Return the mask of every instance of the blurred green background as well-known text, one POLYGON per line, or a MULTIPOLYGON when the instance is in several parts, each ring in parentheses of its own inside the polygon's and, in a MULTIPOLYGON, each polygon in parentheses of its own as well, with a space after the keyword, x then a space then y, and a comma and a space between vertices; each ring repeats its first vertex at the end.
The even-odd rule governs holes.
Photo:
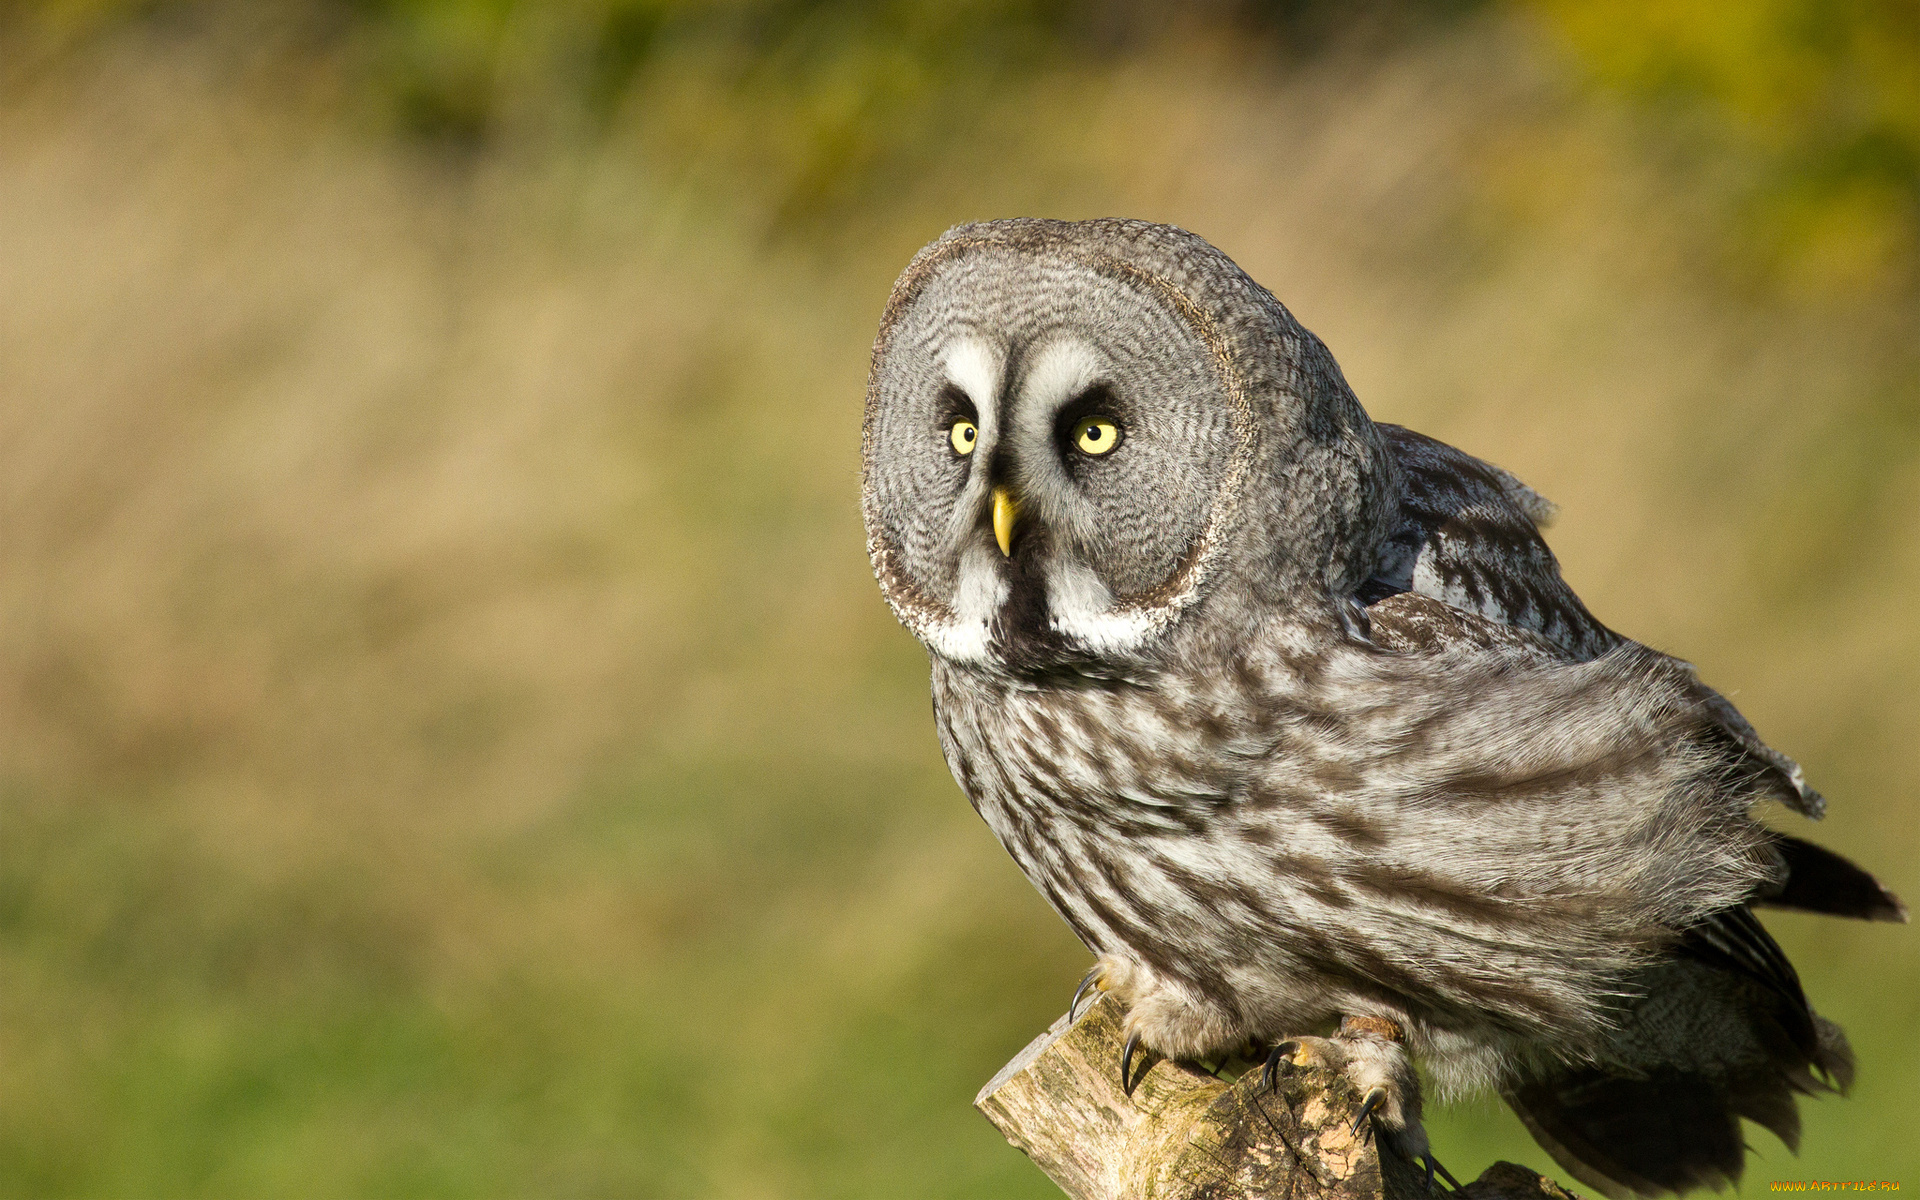
MULTIPOLYGON (((969 1107, 977 1086, 1059 1012, 1088 959, 970 812, 937 755, 920 648, 891 621, 868 574, 857 510, 857 438, 868 344, 889 284, 916 248, 956 221, 1006 215, 1131 215, 1184 224, 1221 245, 1329 342, 1368 408, 1505 465, 1564 506, 1552 536, 1568 575, 1604 621, 1697 663, 1834 801, 1820 836, 1917 898, 1920 892, 1920 8, 1906 0, 1147 4, 1138 0, 978 0, 946 5, 805 0, 290 0, 13 3, 0 5, 0 1184, 5 1196, 1048 1196, 1052 1186, 969 1107)), ((1853 1098, 1809 1103, 1800 1159, 1756 1129, 1745 1193, 1778 1179, 1920 1179, 1920 952, 1910 929, 1769 915, 1819 1006, 1850 1029, 1862 1066, 1853 1098)), ((1436 1149, 1463 1176, 1499 1157, 1552 1164, 1491 1101, 1434 1117, 1436 1149)))

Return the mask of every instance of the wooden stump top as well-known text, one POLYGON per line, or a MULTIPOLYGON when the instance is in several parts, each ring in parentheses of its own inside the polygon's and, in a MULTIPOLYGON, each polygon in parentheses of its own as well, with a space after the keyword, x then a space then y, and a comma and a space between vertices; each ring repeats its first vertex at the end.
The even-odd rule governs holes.
MULTIPOLYGON (((975 1105, 1074 1200, 1224 1200, 1268 1196, 1302 1200, 1407 1200, 1428 1195, 1422 1170, 1393 1153, 1379 1154, 1369 1124, 1353 1130, 1361 1099, 1343 1077, 1318 1067, 1287 1069, 1271 1092, 1262 1088, 1257 1069, 1231 1082, 1194 1067, 1140 1052, 1133 1063, 1134 1090, 1129 1098, 1120 1082, 1123 1008, 1114 998, 1100 995, 1070 1027, 1064 1015, 1009 1062, 979 1093, 975 1105)), ((1499 1162, 1463 1190, 1464 1200, 1578 1200, 1569 1192, 1527 1168, 1499 1162)))

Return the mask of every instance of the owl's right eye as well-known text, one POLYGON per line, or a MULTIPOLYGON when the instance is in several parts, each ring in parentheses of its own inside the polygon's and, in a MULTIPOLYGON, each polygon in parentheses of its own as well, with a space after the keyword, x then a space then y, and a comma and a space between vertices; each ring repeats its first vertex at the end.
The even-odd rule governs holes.
POLYGON ((964 419, 954 421, 950 429, 950 441, 953 449, 958 455, 965 456, 971 454, 977 441, 978 431, 973 423, 964 419))

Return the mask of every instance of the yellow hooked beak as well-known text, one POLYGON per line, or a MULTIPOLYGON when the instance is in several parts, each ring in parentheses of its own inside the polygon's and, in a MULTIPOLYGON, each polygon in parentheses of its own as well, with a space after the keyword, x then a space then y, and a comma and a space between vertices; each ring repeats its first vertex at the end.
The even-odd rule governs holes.
POLYGON ((1010 556, 1011 539, 1018 514, 1018 503, 1006 488, 994 488, 992 495, 993 502, 992 521, 995 538, 1004 556, 1010 556))

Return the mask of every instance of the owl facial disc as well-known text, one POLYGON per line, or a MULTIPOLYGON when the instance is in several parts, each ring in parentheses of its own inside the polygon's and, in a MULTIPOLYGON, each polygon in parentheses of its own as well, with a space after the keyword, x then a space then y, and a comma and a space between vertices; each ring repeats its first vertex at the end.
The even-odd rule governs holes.
POLYGON ((925 253, 897 287, 876 348, 866 434, 866 501, 870 546, 887 598, 903 621, 936 653, 956 661, 1015 671, 1052 671, 1137 652, 1197 594, 1201 560, 1245 457, 1245 415, 1232 386, 1232 371, 1176 288, 1108 255, 1068 246, 1043 251, 946 239, 925 253))

